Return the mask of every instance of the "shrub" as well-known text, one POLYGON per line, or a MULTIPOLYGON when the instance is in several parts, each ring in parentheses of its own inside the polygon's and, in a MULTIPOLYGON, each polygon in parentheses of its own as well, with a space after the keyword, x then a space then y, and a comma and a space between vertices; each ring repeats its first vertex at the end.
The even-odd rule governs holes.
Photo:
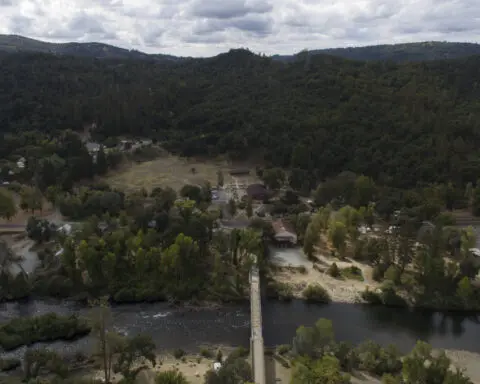
POLYGON ((290 364, 283 356, 279 355, 273 355, 274 359, 280 363, 284 368, 290 368, 290 364))
POLYGON ((287 283, 277 282, 273 282, 268 285, 268 287, 270 292, 269 296, 282 300, 288 301, 292 299, 293 297, 293 290, 291 286, 287 283))
POLYGON ((341 271, 342 275, 346 278, 351 279, 362 281, 364 281, 364 278, 361 269, 355 266, 351 266, 346 268, 341 271))
POLYGON ((318 284, 314 284, 307 286, 303 292, 303 296, 308 302, 323 303, 329 303, 331 300, 330 296, 327 290, 320 285, 318 284))
POLYGON ((382 304, 383 304, 382 299, 379 293, 372 291, 369 290, 368 287, 361 293, 361 298, 368 303, 377 305, 382 304))
POLYGON ((297 268, 298 272, 302 274, 306 274, 307 272, 307 270, 305 266, 302 265, 297 268))
POLYGON ((89 333, 90 328, 86 321, 79 319, 76 315, 68 316, 59 316, 53 313, 30 318, 16 318, 5 324, 0 327, 0 346, 7 350, 11 350, 24 345, 30 345, 37 342, 42 342, 60 340, 71 340, 89 333))
POLYGON ((176 359, 180 359, 185 356, 186 352, 182 349, 176 349, 173 351, 173 355, 176 359))
POLYGON ((284 355, 291 351, 291 347, 292 348, 290 344, 284 344, 277 347, 277 353, 281 355, 284 355))
POLYGON ((213 352, 210 350, 206 348, 202 348, 200 351, 200 355, 203 357, 208 358, 212 358, 213 356, 213 352))
POLYGON ((136 300, 136 293, 134 289, 132 288, 121 288, 120 290, 116 292, 113 296, 113 300, 118 303, 122 303, 135 302, 136 300))
POLYGON ((401 276, 400 271, 395 265, 391 265, 386 271, 384 275, 384 277, 386 280, 390 280, 396 284, 397 284, 400 282, 400 278, 401 276))
POLYGON ((394 283, 391 281, 387 280, 383 285, 382 287, 382 291, 381 295, 383 303, 388 306, 403 307, 407 306, 407 304, 406 300, 397 294, 394 287, 394 283))
POLYGON ((4 359, 0 359, 0 371, 3 372, 11 371, 16 369, 20 367, 22 362, 18 359, 14 358, 6 358, 4 359))
POLYGON ((400 372, 402 368, 402 363, 400 359, 400 355, 395 346, 391 345, 383 348, 378 344, 372 341, 368 341, 361 344, 358 348, 358 355, 360 362, 360 369, 365 370, 375 375, 392 374, 396 374, 400 372))
POLYGON ((328 274, 332 277, 337 278, 341 276, 341 274, 340 270, 335 262, 328 268, 328 274))
POLYGON ((228 360, 231 361, 235 360, 239 358, 244 358, 248 356, 249 355, 249 351, 247 348, 243 347, 238 347, 228 355, 228 360))
POLYGON ((373 280, 378 281, 382 281, 384 277, 385 272, 385 268, 384 266, 379 264, 380 265, 377 265, 373 268, 372 275, 373 280))
POLYGON ((175 370, 169 370, 171 371, 167 371, 158 373, 155 379, 155 384, 187 384, 189 383, 185 376, 182 373, 175 370))

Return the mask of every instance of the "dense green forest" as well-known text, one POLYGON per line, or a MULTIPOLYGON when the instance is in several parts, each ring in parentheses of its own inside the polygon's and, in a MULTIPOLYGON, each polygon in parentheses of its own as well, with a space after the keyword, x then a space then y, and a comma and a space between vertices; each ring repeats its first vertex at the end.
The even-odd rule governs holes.
MULTIPOLYGON (((470 43, 448 42, 431 41, 431 42, 408 43, 402 44, 391 44, 357 47, 337 48, 333 48, 314 50, 309 50, 309 54, 321 54, 341 57, 352 60, 371 61, 384 61, 407 62, 425 61, 460 58, 480 54, 480 44, 470 43)), ((291 61, 296 59, 298 55, 275 55, 273 58, 284 61, 291 61)))
MULTIPOLYGON (((5 90, 0 96, 0 127, 5 132, 35 130, 55 134, 68 128, 79 130, 87 123, 97 122, 96 135, 100 138, 123 134, 146 135, 159 140, 166 148, 186 156, 228 153, 235 159, 250 154, 263 154, 266 164, 306 170, 315 182, 346 170, 370 176, 383 184, 409 188, 420 182, 452 182, 460 185, 476 181, 480 170, 480 159, 477 150, 480 143, 479 102, 480 56, 459 60, 409 64, 355 62, 323 55, 307 57, 294 63, 286 64, 242 50, 234 50, 210 59, 198 59, 186 62, 161 64, 144 61, 102 60, 27 54, 4 54, 0 56, 2 72, 0 87, 5 90)), ((0 156, 5 157, 6 147, 0 144, 0 156)))
MULTIPOLYGON (((353 60, 370 61, 383 61, 406 62, 451 59, 466 57, 480 54, 480 44, 455 42, 428 41, 424 42, 367 46, 340 48, 314 49, 308 51, 314 55, 320 54, 335 56, 353 60)), ((51 53, 57 55, 65 55, 113 59, 128 59, 158 61, 182 61, 192 59, 185 57, 180 57, 164 54, 148 54, 140 51, 121 48, 106 44, 95 42, 79 43, 75 42, 63 43, 51 43, 17 35, 0 35, 0 51, 13 52, 51 53)), ((298 55, 282 55, 276 54, 271 57, 275 60, 288 62, 297 60, 298 55)))
POLYGON ((180 60, 184 58, 181 58, 169 55, 157 54, 148 54, 135 50, 130 50, 96 42, 82 43, 71 42, 67 43, 53 43, 41 41, 17 35, 0 35, 0 51, 11 52, 25 52, 48 53, 58 55, 63 55, 117 59, 136 59, 158 61, 180 60))

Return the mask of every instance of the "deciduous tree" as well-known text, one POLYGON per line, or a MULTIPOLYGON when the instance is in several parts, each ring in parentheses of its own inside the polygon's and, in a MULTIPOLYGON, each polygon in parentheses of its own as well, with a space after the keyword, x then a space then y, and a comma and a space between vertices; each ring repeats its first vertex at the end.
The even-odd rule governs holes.
POLYGON ((8 220, 9 220, 16 215, 17 211, 16 205, 12 195, 6 191, 4 190, 0 190, 0 217, 4 218, 8 220))

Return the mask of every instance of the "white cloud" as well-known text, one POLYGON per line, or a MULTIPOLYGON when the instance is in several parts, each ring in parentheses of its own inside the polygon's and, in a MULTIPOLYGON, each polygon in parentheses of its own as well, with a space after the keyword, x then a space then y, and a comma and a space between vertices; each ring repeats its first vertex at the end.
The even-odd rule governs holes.
POLYGON ((10 0, 0 0, 0 13, 2 17, 0 33, 12 33, 49 41, 61 42, 70 41, 97 41, 150 52, 192 56, 210 56, 231 48, 248 47, 255 52, 284 54, 297 52, 305 48, 309 49, 432 40, 463 41, 476 41, 480 35, 480 3, 475 0, 227 0, 10 0))

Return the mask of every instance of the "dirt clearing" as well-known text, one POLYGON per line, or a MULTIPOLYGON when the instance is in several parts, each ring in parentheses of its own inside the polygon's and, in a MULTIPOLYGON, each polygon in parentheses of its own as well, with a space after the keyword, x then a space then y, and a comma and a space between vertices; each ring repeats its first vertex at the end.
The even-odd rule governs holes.
MULTIPOLYGON (((177 156, 167 155, 154 160, 141 163, 132 163, 129 165, 125 165, 123 169, 109 174, 104 180, 114 187, 128 192, 144 188, 150 191, 154 188, 168 186, 178 191, 186 184, 201 184, 206 181, 210 182, 212 186, 217 184, 217 174, 219 170, 223 173, 225 184, 232 182, 233 180, 229 172, 236 167, 223 160, 204 160, 181 158, 177 156)), ((251 182, 255 182, 256 179, 253 167, 251 171, 251 176, 246 178, 251 182)))
MULTIPOLYGON (((275 281, 285 283, 291 286, 293 290, 293 295, 300 298, 304 289, 310 284, 320 284, 328 291, 333 301, 340 302, 354 303, 359 301, 359 294, 366 289, 367 285, 371 289, 377 288, 378 284, 372 278, 372 268, 354 261, 341 261, 337 259, 317 254, 318 261, 314 263, 308 261, 304 255, 305 261, 303 264, 303 268, 298 266, 298 255, 295 259, 291 266, 285 266, 285 257, 282 258, 282 266, 277 266, 272 276, 275 281), (360 281, 346 278, 340 279, 331 277, 327 272, 328 268, 335 262, 340 269, 355 266, 361 269, 364 281, 360 281)), ((296 253, 303 253, 300 248, 296 253)))

